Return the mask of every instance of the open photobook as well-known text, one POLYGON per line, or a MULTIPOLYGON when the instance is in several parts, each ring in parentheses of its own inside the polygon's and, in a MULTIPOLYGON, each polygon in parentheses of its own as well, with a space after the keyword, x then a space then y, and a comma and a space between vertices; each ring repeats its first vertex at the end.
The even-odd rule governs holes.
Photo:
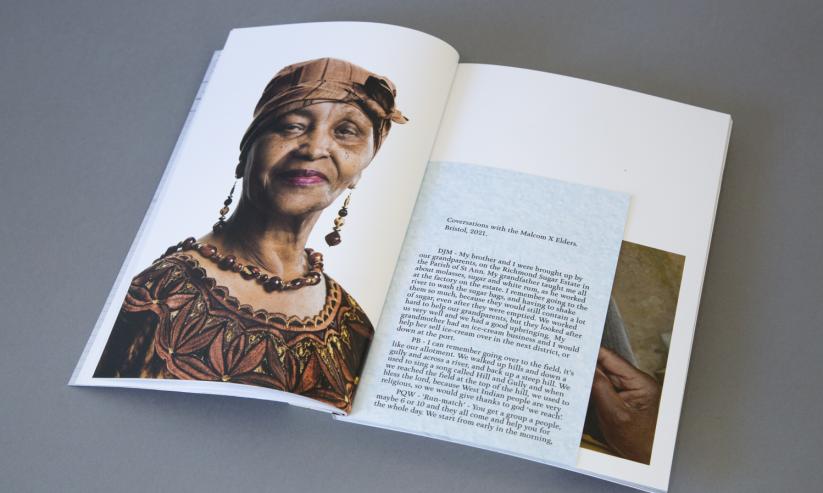
POLYGON ((455 49, 432 36, 397 26, 340 22, 237 29, 214 56, 158 189, 74 374, 71 385, 125 387, 214 394, 272 400, 331 413, 335 419, 427 436, 523 457, 651 491, 666 491, 731 122, 727 115, 570 77, 507 67, 460 63, 455 49))

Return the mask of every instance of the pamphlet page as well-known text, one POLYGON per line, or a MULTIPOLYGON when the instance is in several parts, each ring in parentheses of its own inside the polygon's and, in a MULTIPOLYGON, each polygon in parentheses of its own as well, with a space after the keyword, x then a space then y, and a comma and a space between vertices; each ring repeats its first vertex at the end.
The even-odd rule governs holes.
POLYGON ((597 354, 629 203, 629 195, 492 168, 451 162, 430 162, 364 372, 350 420, 420 434, 565 465, 575 465, 597 354))
POLYGON ((728 115, 593 82, 529 70, 489 65, 460 64, 430 160, 473 163, 628 193, 632 198, 612 293, 613 310, 604 327, 624 339, 622 359, 633 367, 630 372, 649 398, 644 412, 622 422, 603 423, 606 413, 592 412, 621 402, 604 399, 626 389, 623 385, 599 386, 604 392, 594 392, 586 426, 595 425, 584 434, 576 470, 649 490, 663 491, 667 489, 685 384, 731 121, 728 115), (643 446, 642 454, 628 453, 628 442, 643 446), (597 448, 587 446, 588 436, 600 442, 597 448))

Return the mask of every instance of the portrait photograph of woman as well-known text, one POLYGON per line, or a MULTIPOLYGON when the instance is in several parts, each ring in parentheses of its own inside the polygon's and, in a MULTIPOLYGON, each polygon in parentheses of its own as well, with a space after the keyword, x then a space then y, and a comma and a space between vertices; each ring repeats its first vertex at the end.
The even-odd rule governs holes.
POLYGON ((341 27, 333 24, 294 28, 302 37, 310 30, 318 32, 313 41, 283 53, 269 48, 292 39, 289 27, 250 29, 232 34, 203 86, 152 204, 93 337, 77 372, 89 374, 84 384, 166 389, 280 400, 334 412, 349 412, 423 174, 457 58, 451 47, 415 31, 391 29, 391 35, 402 44, 392 53, 365 41, 390 29, 380 25, 363 25, 359 33, 346 29, 346 41, 331 43, 322 36, 340 37, 341 27), (423 67, 445 67, 438 77, 421 77, 423 67))
MULTIPOLYGON (((290 65, 279 71, 262 93, 250 125, 242 139, 236 177, 243 185, 232 214, 234 186, 219 211, 219 217, 212 230, 199 238, 190 237, 169 248, 160 259, 134 279, 94 376, 106 377, 165 378, 208 380, 254 384, 313 397, 344 409, 349 407, 359 371, 373 333, 373 325, 353 297, 324 272, 323 254, 306 247, 308 238, 322 211, 331 206, 340 195, 354 189, 394 124, 407 121, 394 104, 396 91, 391 81, 344 60, 325 58, 290 65)), ((339 245, 350 199, 345 199, 325 239, 329 247, 339 245)))

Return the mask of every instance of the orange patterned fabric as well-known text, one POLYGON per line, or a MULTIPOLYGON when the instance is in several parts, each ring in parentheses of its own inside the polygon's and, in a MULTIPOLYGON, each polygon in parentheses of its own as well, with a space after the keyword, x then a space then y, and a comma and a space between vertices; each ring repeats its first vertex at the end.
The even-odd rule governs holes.
POLYGON ((361 370, 373 333, 373 327, 359 305, 333 280, 326 275, 327 296, 323 310, 313 317, 299 318, 255 309, 241 303, 205 273, 194 258, 178 253, 160 259, 133 280, 94 376, 130 378, 169 378, 228 382, 261 386, 307 396, 349 411, 361 370))

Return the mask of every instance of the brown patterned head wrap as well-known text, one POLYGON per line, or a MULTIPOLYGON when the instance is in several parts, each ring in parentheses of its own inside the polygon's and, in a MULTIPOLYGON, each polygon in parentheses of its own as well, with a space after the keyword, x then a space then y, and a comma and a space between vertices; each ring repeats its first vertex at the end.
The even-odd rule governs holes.
POLYGON ((252 143, 271 123, 286 113, 314 104, 326 102, 337 102, 355 105, 373 122, 375 153, 389 132, 392 122, 401 124, 409 121, 395 106, 396 88, 390 80, 349 62, 332 58, 323 58, 290 65, 280 70, 268 84, 255 108, 253 121, 245 132, 240 144, 240 166, 245 165, 245 160, 252 143))

